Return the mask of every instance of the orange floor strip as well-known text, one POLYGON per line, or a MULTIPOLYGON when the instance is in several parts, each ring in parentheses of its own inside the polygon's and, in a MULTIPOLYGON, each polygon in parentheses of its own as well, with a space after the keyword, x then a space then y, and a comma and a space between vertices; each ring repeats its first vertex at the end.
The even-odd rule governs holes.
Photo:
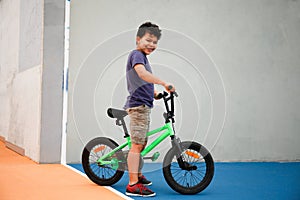
POLYGON ((64 200, 68 199, 77 200, 89 199, 116 200, 125 199, 103 187, 96 185, 89 180, 64 166, 59 164, 38 164, 29 159, 14 152, 5 147, 3 141, 0 141, 0 200, 22 200, 26 199, 35 200, 64 200))

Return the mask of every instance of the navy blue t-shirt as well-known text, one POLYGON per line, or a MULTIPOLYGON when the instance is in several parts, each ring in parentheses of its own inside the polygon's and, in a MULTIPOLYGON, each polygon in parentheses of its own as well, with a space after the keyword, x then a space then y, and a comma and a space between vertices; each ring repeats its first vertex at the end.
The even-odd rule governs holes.
POLYGON ((151 67, 145 54, 140 51, 136 50, 133 50, 129 55, 127 63, 126 71, 127 87, 129 93, 124 109, 135 107, 143 105, 146 105, 151 108, 153 107, 154 89, 154 84, 146 82, 139 77, 137 73, 134 69, 135 64, 143 64, 148 72, 152 73, 151 67))

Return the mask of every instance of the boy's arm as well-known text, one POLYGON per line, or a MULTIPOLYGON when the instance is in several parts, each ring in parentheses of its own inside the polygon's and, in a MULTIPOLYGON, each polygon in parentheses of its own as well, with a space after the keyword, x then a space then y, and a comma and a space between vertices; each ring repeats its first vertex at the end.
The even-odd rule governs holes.
POLYGON ((175 87, 172 84, 167 83, 163 81, 146 70, 143 64, 138 64, 134 66, 134 68, 140 78, 149 83, 158 84, 164 86, 167 91, 175 91, 175 87), (172 85, 172 89, 170 90, 168 87, 171 85, 172 85))

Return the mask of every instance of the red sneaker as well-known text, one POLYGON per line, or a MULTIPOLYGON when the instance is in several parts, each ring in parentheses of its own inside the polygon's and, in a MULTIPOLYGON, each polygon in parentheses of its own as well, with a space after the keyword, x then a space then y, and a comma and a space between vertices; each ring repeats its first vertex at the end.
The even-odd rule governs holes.
POLYGON ((154 196, 157 194, 155 193, 146 187, 142 184, 141 183, 137 183, 131 186, 128 184, 126 188, 126 195, 131 196, 136 196, 149 197, 154 196))

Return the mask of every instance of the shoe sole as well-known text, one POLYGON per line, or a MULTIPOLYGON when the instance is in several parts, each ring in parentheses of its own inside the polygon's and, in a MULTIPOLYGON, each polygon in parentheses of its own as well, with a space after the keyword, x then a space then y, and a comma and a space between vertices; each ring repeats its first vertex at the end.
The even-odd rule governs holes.
POLYGON ((155 193, 147 195, 138 194, 130 193, 126 192, 125 194, 128 196, 142 197, 153 197, 157 194, 155 193))
POLYGON ((154 193, 149 195, 145 195, 130 193, 126 192, 125 194, 128 196, 134 196, 147 197, 152 197, 156 195, 156 193, 154 193))

